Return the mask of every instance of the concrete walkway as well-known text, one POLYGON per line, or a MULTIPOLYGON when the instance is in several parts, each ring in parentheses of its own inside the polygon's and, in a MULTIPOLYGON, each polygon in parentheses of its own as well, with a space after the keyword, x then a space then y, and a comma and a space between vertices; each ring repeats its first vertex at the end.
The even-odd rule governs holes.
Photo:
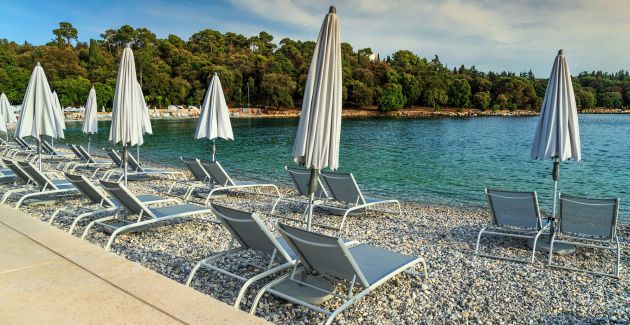
POLYGON ((0 205, 0 324, 117 324, 121 323, 148 324, 267 324, 264 320, 250 315, 127 260, 37 220, 30 216, 4 205, 0 205))

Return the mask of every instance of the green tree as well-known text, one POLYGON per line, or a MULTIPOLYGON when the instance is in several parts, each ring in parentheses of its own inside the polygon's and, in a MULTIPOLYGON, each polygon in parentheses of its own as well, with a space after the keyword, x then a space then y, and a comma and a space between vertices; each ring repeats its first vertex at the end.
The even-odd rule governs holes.
POLYGON ((271 73, 269 74, 265 74, 260 85, 260 90, 263 96, 266 100, 267 105, 270 105, 278 107, 282 106, 289 107, 293 106, 292 92, 296 89, 296 83, 289 77, 283 74, 271 73))
POLYGON ((490 93, 486 91, 476 93, 473 97, 473 103, 474 107, 480 110, 486 110, 490 105, 491 101, 491 97, 490 93))
POLYGON ((470 104, 471 88, 467 80, 463 79, 454 79, 449 88, 449 92, 448 97, 451 105, 457 108, 461 108, 468 107, 470 104))
POLYGON ((621 108, 623 102, 621 93, 617 92, 604 92, 599 95, 599 96, 597 100, 598 105, 603 107, 610 108, 621 108))
POLYGON ((380 111, 388 111, 397 110, 402 108, 406 102, 406 99, 402 91, 402 86, 394 83, 388 83, 383 86, 382 92, 377 101, 378 105, 380 111))
POLYGON ((78 40, 78 33, 77 29, 73 27, 71 23, 67 22, 59 22, 59 28, 53 30, 53 33, 56 37, 56 42, 58 46, 70 45, 72 40, 78 40))

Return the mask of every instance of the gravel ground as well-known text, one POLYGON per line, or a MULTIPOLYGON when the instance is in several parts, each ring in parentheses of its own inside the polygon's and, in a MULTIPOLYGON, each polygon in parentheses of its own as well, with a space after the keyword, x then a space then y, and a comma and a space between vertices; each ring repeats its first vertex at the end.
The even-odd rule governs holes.
MULTIPOLYGON (((477 232, 490 218, 488 211, 473 209, 469 210, 404 202, 402 216, 377 212, 352 217, 343 237, 426 258, 430 278, 403 274, 379 287, 336 318, 337 322, 345 324, 486 323, 548 323, 573 324, 580 323, 630 323, 630 255, 630 228, 627 224, 617 227, 622 243, 622 269, 621 280, 564 270, 550 270, 546 265, 547 253, 538 253, 534 265, 473 256, 477 232)), ((183 284, 193 266, 203 258, 228 248, 229 233, 219 225, 202 218, 194 217, 139 233, 118 236, 111 251, 183 284)), ((265 296, 257 308, 257 315, 277 324, 321 323, 324 319, 322 315, 271 296, 265 296)), ((218 274, 200 270, 192 283, 193 288, 229 304, 233 304, 239 288, 238 282, 218 274)), ((214 201, 219 204, 259 213, 272 230, 276 216, 269 214, 273 201, 269 196, 237 193, 214 201)), ((580 248, 577 253, 555 259, 557 263, 612 271, 614 254, 580 248)), ((501 239, 482 240, 484 251, 526 259, 529 251, 522 240, 501 239)), ((164 195, 171 182, 159 178, 131 181, 129 187, 134 193, 164 195)), ((66 197, 52 206, 26 206, 21 209, 46 222, 54 210, 63 206, 76 211, 77 197, 66 197)), ((276 215, 298 218, 304 207, 294 203, 280 203, 276 215)), ((275 276, 252 286, 241 303, 241 309, 249 310, 257 290, 275 276)), ((341 219, 316 210, 315 222, 331 225, 337 224, 341 219)), ((108 236, 94 229, 86 238, 95 245, 104 246, 108 236)), ((60 216, 53 226, 68 230, 73 219, 60 216)), ((316 230, 333 235, 337 233, 317 226, 316 230)), ((236 266, 233 271, 242 273, 252 270, 236 266)), ((326 303, 327 307, 339 306, 337 299, 326 303)), ((281 188, 282 194, 292 194, 292 189, 281 188)), ((84 223, 75 234, 83 232, 84 223)), ((3 192, 11 186, 4 186, 0 191, 3 192)), ((251 259, 248 254, 240 258, 251 259)))

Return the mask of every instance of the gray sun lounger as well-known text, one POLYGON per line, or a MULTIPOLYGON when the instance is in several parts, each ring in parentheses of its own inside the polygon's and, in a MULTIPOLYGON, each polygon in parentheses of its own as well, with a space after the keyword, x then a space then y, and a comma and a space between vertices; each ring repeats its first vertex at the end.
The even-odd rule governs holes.
MULTIPOLYGON (((305 218, 310 200, 309 194, 310 170, 302 168, 294 168, 285 166, 285 169, 291 178, 297 193, 297 196, 284 196, 280 197, 275 201, 270 214, 274 213, 277 206, 280 201, 289 201, 307 205, 306 209, 303 214, 305 218)), ((329 199, 329 196, 321 181, 321 179, 317 178, 318 185, 314 196, 316 205, 322 204, 329 199)))
POLYGON ((53 147, 45 140, 42 140, 42 147, 43 149, 49 157, 54 157, 58 158, 67 159, 75 157, 75 155, 73 154, 68 154, 59 152, 53 147))
POLYGON ((184 200, 188 200, 196 191, 203 189, 211 190, 213 186, 212 180, 211 176, 207 173, 206 169, 201 165, 201 161, 199 159, 195 158, 180 157, 180 159, 186 166, 192 174, 192 179, 185 179, 177 180, 168 188, 167 194, 170 194, 177 185, 182 185, 186 187, 185 195, 183 196, 184 200))
POLYGON ((94 225, 98 225, 104 228, 106 232, 111 232, 110 237, 105 247, 108 251, 117 235, 132 232, 140 232, 158 223, 165 222, 170 220, 199 215, 212 215, 212 210, 208 207, 204 207, 192 204, 181 204, 162 207, 150 208, 145 204, 125 186, 121 184, 113 182, 101 181, 101 187, 105 189, 112 197, 117 199, 121 205, 129 214, 137 216, 136 222, 123 218, 119 212, 115 215, 94 220, 87 226, 83 233, 82 238, 86 237, 90 230, 94 225))
MULTIPOLYGON (((62 215, 71 216, 73 220, 68 232, 72 234, 78 223, 87 218, 91 218, 99 216, 108 216, 116 213, 121 208, 120 204, 117 200, 108 198, 100 188, 95 185, 85 176, 65 173, 65 176, 72 185, 77 189, 84 199, 79 201, 78 207, 85 208, 89 208, 89 210, 81 213, 73 213, 70 208, 64 207, 56 210, 48 221, 50 225, 57 217, 62 215)), ((176 202, 176 200, 171 198, 164 198, 152 195, 137 195, 139 201, 146 205, 170 202, 176 202)))
MULTIPOLYGON (((282 237, 274 237, 257 214, 211 204, 212 209, 215 215, 230 233, 232 238, 227 250, 213 255, 197 263, 192 270, 185 285, 190 286, 195 274, 201 268, 212 270, 243 282, 233 307, 238 308, 243 297, 249 286, 255 282, 294 265, 297 256, 282 237), (265 261, 267 265, 256 265, 259 271, 253 275, 249 271, 247 277, 232 272, 219 266, 215 261, 230 257, 243 251, 247 251, 259 256, 265 261)), ((237 264, 244 262, 236 255, 237 264)))
POLYGON ((32 191, 36 185, 31 179, 30 175, 25 172, 14 160, 3 158, 2 160, 3 164, 11 170, 15 176, 9 180, 10 184, 12 179, 12 187, 3 193, 0 203, 5 203, 8 198, 13 194, 28 191, 32 191))
POLYGON ((399 201, 395 199, 382 199, 365 196, 362 193, 352 173, 344 173, 322 172, 320 177, 327 188, 330 199, 321 204, 315 205, 325 209, 334 214, 338 214, 343 215, 341 222, 337 230, 342 230, 349 214, 360 211, 375 211, 396 214, 402 214, 401 206, 399 201), (398 211, 374 209, 372 208, 377 205, 395 205, 398 211))
POLYGON ((538 201, 536 192, 520 192, 497 190, 485 189, 485 191, 492 216, 491 223, 481 229, 478 235, 475 250, 475 255, 506 260, 521 262, 528 262, 533 263, 535 259, 536 244, 541 234, 549 229, 550 223, 546 220, 542 220, 540 213, 538 201), (479 252, 481 239, 484 234, 486 235, 495 236, 519 238, 532 238, 534 242, 531 255, 531 259, 527 260, 494 255, 479 252))
MULTIPOLYGON (((37 192, 24 194, 18 200, 15 207, 18 208, 27 199, 38 198, 42 199, 49 196, 63 194, 68 194, 77 190, 65 179, 51 179, 43 173, 41 172, 29 162, 17 162, 17 164, 29 177, 32 183, 36 184, 37 192)), ((3 202, 7 199, 4 197, 3 202)))
POLYGON ((559 208, 558 229, 551 238, 549 259, 547 264, 551 267, 619 278, 621 269, 621 249, 616 229, 619 205, 619 198, 606 199, 584 198, 559 194, 559 208), (616 252, 615 266, 613 272, 608 273, 556 264, 553 263, 553 246, 556 242, 591 248, 609 250, 616 252))
POLYGON ((280 197, 280 193, 276 185, 270 183, 266 184, 244 181, 235 181, 226 172, 218 161, 208 161, 206 162, 202 162, 201 164, 212 178, 216 186, 211 190, 206 199, 205 204, 207 205, 210 200, 213 199, 213 194, 217 192, 222 192, 232 190, 251 189, 255 189, 257 194, 263 194, 259 192, 259 188, 269 188, 275 191, 275 196, 280 197))
POLYGON ((250 313, 255 314, 257 305, 264 293, 269 293, 278 297, 303 306, 328 316, 324 324, 329 324, 341 313, 348 308, 355 302, 395 276, 403 272, 415 275, 420 274, 409 270, 421 262, 424 276, 428 276, 424 259, 420 257, 406 255, 367 244, 348 245, 340 238, 331 237, 277 223, 277 229, 293 251, 297 252, 299 263, 295 264, 292 272, 269 283, 260 290, 253 303, 250 313), (339 298, 343 303, 337 308, 331 311, 320 305, 333 298, 339 298), (340 284, 346 288, 345 292, 335 288, 340 284))
MULTIPOLYGON (((127 158, 128 168, 128 176, 139 176, 162 175, 166 175, 170 179, 176 179, 178 176, 184 179, 185 175, 182 171, 175 171, 163 169, 153 168, 143 168, 137 161, 133 155, 128 154, 127 158)), ((122 168, 114 169, 110 170, 104 175, 102 179, 108 181, 111 177, 115 175, 119 175, 117 181, 120 182, 124 176, 124 170, 122 166, 123 160, 119 153, 114 150, 110 150, 106 152, 115 163, 120 163, 122 168)))

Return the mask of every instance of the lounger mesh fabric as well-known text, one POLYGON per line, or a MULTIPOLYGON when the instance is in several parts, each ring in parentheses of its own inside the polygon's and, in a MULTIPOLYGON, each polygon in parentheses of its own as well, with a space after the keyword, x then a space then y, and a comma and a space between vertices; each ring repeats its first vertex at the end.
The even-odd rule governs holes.
POLYGON ((210 176, 207 173, 204 168, 200 165, 199 161, 195 158, 180 157, 180 158, 188 168, 196 180, 201 182, 205 182, 209 181, 210 176))
POLYGON ((534 229, 540 227, 539 220, 539 213, 534 192, 514 192, 494 190, 487 190, 487 195, 493 216, 493 220, 496 225, 505 226, 510 226, 534 229))
MULTIPOLYGON (((286 167, 286 169, 290 175, 299 194, 303 196, 309 196, 308 189, 310 181, 310 171, 302 168, 296 168, 286 167)), ((327 197, 327 194, 322 185, 320 180, 318 178, 318 186, 315 192, 315 197, 320 198, 327 197)))
POLYGON ((106 196, 96 189, 86 177, 82 175, 76 175, 68 173, 64 173, 65 177, 70 180, 75 187, 95 204, 100 204, 106 206, 114 206, 113 202, 106 196))
POLYGON ((616 222, 618 201, 615 199, 599 199, 581 198, 562 195, 560 199, 560 209, 561 218, 559 224, 559 230, 561 233, 574 234, 580 234, 607 239, 612 238, 616 222))
POLYGON ((122 187, 121 184, 113 182, 101 181, 103 188, 119 201, 127 209, 133 214, 137 215, 141 215, 151 217, 156 217, 150 210, 145 208, 141 203, 133 199, 134 195, 127 190, 128 189, 122 187))
POLYGON ((337 201, 352 204, 360 204, 367 203, 362 198, 362 194, 358 188, 355 180, 351 173, 342 173, 322 172, 321 176, 326 184, 331 195, 337 201))
POLYGON ((206 169, 215 182, 222 186, 231 186, 236 185, 222 167, 218 161, 214 162, 206 162, 202 164, 206 169))

